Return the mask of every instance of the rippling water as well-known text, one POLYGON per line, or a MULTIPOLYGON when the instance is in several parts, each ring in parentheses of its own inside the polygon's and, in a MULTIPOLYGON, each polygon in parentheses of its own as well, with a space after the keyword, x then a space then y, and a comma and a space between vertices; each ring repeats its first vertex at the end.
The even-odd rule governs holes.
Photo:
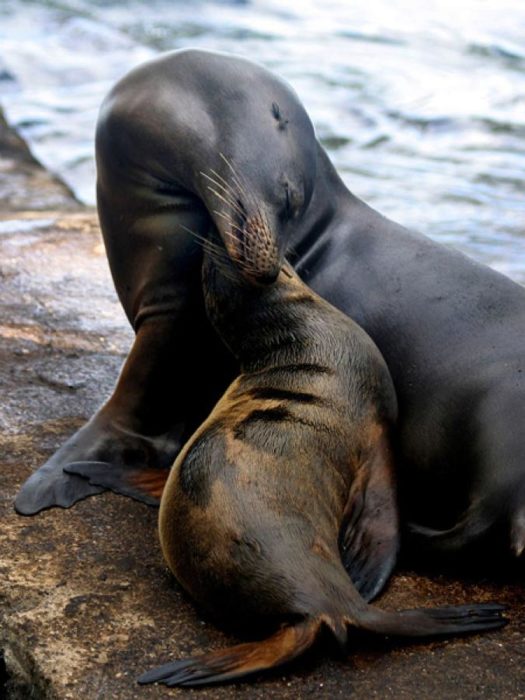
POLYGON ((60 174, 84 201, 94 202, 93 132, 99 103, 113 82, 135 64, 166 50, 190 45, 234 52, 259 61, 288 78, 305 103, 320 137, 351 190, 385 214, 459 248, 525 284, 525 3, 517 0, 373 0, 300 0, 248 0, 233 2, 184 0, 0 0, 0 99, 11 122, 20 129, 44 164, 60 174))

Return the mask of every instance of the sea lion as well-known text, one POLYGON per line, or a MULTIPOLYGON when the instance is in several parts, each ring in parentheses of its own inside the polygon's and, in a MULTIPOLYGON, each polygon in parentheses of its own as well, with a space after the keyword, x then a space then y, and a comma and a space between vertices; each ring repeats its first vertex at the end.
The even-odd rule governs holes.
POLYGON ((168 664, 142 675, 138 682, 190 686, 229 681, 283 664, 304 652, 326 627, 344 649, 349 628, 387 635, 424 637, 493 629, 503 625, 502 607, 492 604, 387 612, 367 604, 356 588, 367 598, 379 590, 395 559, 398 539, 397 516, 390 436, 397 414, 395 391, 385 363, 374 343, 358 325, 312 292, 288 266, 284 266, 274 286, 255 286, 245 282, 231 258, 207 252, 202 272, 206 305, 210 320, 240 364, 241 372, 179 454, 162 495, 159 517, 159 532, 164 558, 180 583, 200 606, 227 619, 242 619, 249 627, 280 623, 280 629, 267 639, 168 664))
MULTIPOLYGON (((399 418, 396 446, 402 518, 431 547, 461 549, 498 524, 516 555, 525 547, 525 352, 525 290, 502 275, 381 216, 348 191, 323 150, 298 99, 276 76, 243 59, 195 50, 168 54, 133 72, 116 86, 101 111, 97 141, 101 222, 118 291, 139 332, 112 399, 94 419, 94 427, 83 429, 26 483, 16 501, 19 512, 32 513, 50 505, 70 505, 93 487, 78 480, 70 483, 61 470, 70 460, 106 459, 99 443, 110 439, 119 453, 111 462, 122 462, 128 440, 147 441, 151 462, 168 464, 181 443, 182 425, 188 435, 201 406, 201 416, 235 374, 205 321, 198 279, 200 254, 183 227, 203 235, 212 221, 225 238, 231 233, 248 245, 243 219, 226 231, 210 190, 196 183, 201 169, 214 179, 218 201, 222 192, 211 168, 228 181, 231 174, 218 154, 224 153, 247 181, 252 199, 265 208, 278 251, 292 250, 291 263, 314 290, 359 323, 375 341, 387 361, 398 394, 399 418), (117 424, 131 437, 117 434, 117 424)), ((239 190, 240 212, 251 208, 239 190)))
MULTIPOLYGON (((312 124, 291 88, 260 66, 222 55, 188 49, 163 56, 132 71, 112 89, 101 107, 96 134, 98 213, 117 294, 137 335, 110 401, 25 482, 14 503, 18 513, 29 515, 55 505, 66 507, 101 489, 62 470, 72 463, 106 463, 110 469, 169 468, 182 444, 209 412, 237 369, 210 327, 204 311, 200 275, 202 252, 193 234, 204 236, 212 223, 221 232, 226 247, 240 262, 249 258, 252 232, 260 236, 262 218, 273 235, 265 242, 269 260, 281 260, 294 219, 304 210, 312 194, 316 162, 316 143, 312 124), (224 183, 233 181, 232 161, 244 182, 236 181, 234 202, 225 203, 224 183)), ((262 281, 275 279, 280 266, 263 265, 256 271, 262 281)))

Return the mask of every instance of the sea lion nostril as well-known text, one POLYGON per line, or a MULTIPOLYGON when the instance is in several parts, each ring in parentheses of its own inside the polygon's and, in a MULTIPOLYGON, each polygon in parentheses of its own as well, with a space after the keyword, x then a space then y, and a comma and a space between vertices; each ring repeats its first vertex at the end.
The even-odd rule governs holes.
POLYGON ((276 271, 268 271, 261 274, 257 276, 257 281, 260 285, 267 286, 275 283, 279 275, 279 269, 276 271))

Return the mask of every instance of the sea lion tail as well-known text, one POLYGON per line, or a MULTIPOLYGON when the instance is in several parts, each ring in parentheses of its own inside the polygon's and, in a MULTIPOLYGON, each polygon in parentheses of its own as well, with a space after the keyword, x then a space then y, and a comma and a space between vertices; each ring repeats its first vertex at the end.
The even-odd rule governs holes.
POLYGON ((292 626, 285 626, 265 640, 246 643, 198 656, 171 662, 143 674, 138 680, 139 685, 158 682, 170 687, 175 686, 189 687, 233 681, 254 673, 277 667, 290 661, 304 653, 315 641, 322 625, 322 618, 308 618, 292 626))

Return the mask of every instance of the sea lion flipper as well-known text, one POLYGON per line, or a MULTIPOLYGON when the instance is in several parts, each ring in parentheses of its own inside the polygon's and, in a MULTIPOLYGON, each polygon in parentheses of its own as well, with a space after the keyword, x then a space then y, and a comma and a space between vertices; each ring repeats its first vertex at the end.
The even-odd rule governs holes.
POLYGON ((64 473, 80 476, 91 485, 112 491, 118 494, 127 496, 149 505, 158 506, 163 489, 169 474, 169 469, 153 468, 143 468, 115 465, 98 461, 80 461, 68 464, 64 468, 64 473))
POLYGON ((73 504, 90 496, 102 493, 104 489, 99 486, 92 485, 86 480, 74 475, 64 475, 62 465, 49 462, 32 474, 22 486, 15 499, 15 509, 18 514, 30 516, 48 508, 55 507, 69 508, 73 504))
POLYGON ((345 509, 345 515, 339 538, 341 557, 346 570, 360 594, 365 600, 369 601, 376 597, 385 585, 395 565, 399 546, 399 531, 397 507, 390 460, 387 453, 381 449, 369 462, 362 471, 359 478, 355 480, 345 509))
POLYGON ((482 603, 467 605, 410 609, 397 612, 386 611, 370 606, 363 617, 358 621, 356 626, 363 630, 390 636, 408 637, 432 637, 474 633, 502 628, 508 623, 508 619, 502 616, 506 609, 504 605, 496 603, 482 603))
POLYGON ((278 667, 296 658, 313 645, 322 626, 326 627, 332 632, 342 648, 346 648, 348 628, 354 627, 363 631, 398 637, 430 637, 455 634, 465 634, 498 629, 509 622, 501 615, 505 610, 504 606, 497 604, 480 604, 416 609, 397 612, 384 611, 369 605, 355 607, 355 598, 353 593, 349 607, 349 614, 336 619, 330 614, 322 614, 304 620, 296 625, 284 627, 266 640, 243 644, 202 655, 174 661, 149 671, 138 678, 138 684, 160 683, 170 687, 178 686, 189 687, 234 681, 258 672, 278 667))
POLYGON ((157 682, 169 686, 199 686, 234 680, 264 670, 277 667, 290 661, 303 653, 314 643, 321 626, 320 619, 308 619, 296 625, 284 627, 266 640, 242 644, 207 654, 171 662, 145 673, 137 679, 139 684, 147 684, 157 682))
POLYGON ((144 465, 151 469, 160 471, 172 464, 181 444, 181 428, 177 424, 172 431, 152 438, 118 425, 106 406, 59 447, 57 451, 25 481, 15 499, 15 510, 22 515, 33 515, 42 510, 53 507, 69 508, 77 502, 90 496, 102 493, 105 488, 114 488, 110 485, 96 484, 87 478, 95 474, 83 475, 70 466, 78 463, 106 465, 97 471, 106 473, 106 479, 112 470, 117 470, 112 477, 114 484, 123 479, 124 470, 140 471, 144 465))
POLYGON ((494 523, 495 518, 494 511, 481 499, 475 499, 458 522, 453 526, 447 529, 437 529, 409 521, 406 526, 408 535, 416 547, 424 549, 450 553, 457 552, 486 533, 494 523))

